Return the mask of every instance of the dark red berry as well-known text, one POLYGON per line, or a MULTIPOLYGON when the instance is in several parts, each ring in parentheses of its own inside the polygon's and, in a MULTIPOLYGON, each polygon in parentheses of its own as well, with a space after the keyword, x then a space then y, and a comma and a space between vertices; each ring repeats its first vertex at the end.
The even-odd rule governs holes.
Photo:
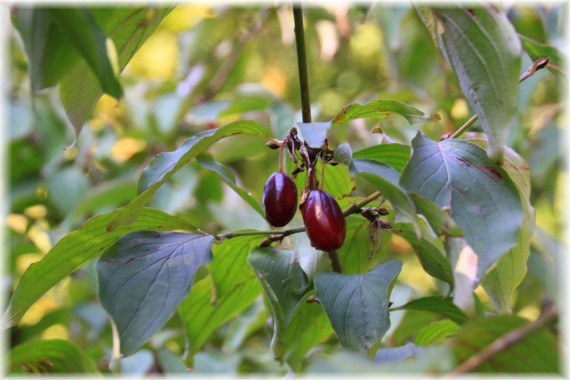
POLYGON ((264 206, 266 218, 270 224, 276 227, 280 227, 284 226, 291 221, 296 211, 297 205, 297 189, 293 180, 287 175, 281 172, 276 172, 271 175, 265 184, 262 201, 264 206))
POLYGON ((344 216, 340 207, 334 198, 329 194, 321 190, 311 190, 302 206, 302 215, 306 229, 307 234, 313 246, 319 250, 328 251, 332 251, 341 247, 344 241, 346 233, 346 224, 344 216))

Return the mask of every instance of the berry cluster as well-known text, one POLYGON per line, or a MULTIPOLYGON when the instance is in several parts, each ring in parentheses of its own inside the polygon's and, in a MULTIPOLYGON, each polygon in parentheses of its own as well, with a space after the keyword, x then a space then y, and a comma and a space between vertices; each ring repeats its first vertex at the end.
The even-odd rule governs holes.
MULTIPOLYGON (((308 178, 308 193, 300 207, 307 234, 313 246, 319 250, 332 251, 341 247, 344 241, 346 233, 346 223, 343 213, 335 199, 328 193, 320 189, 313 188, 317 182, 308 178)), ((296 212, 298 195, 295 183, 291 177, 282 171, 282 154, 284 147, 288 146, 291 152, 300 145, 289 141, 289 137, 295 137, 293 133, 280 144, 279 171, 272 174, 265 184, 262 200, 267 221, 275 227, 282 227, 291 221, 296 212)), ((315 162, 310 162, 309 166, 314 170, 315 162)))

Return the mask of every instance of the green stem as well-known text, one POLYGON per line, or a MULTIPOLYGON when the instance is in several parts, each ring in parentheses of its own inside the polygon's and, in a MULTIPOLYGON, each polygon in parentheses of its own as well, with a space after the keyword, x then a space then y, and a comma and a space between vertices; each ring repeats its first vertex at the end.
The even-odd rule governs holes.
MULTIPOLYGON (((549 59, 544 57, 536 60, 533 63, 518 79, 519 84, 525 80, 531 77, 539 70, 544 68, 548 66, 549 59)), ((470 119, 452 134, 449 138, 458 138, 478 119, 478 115, 473 115, 470 119)))
POLYGON ((478 115, 474 115, 465 123, 450 136, 449 138, 456 138, 462 135, 478 118, 478 115))
POLYGON ((309 92, 307 62, 306 55, 304 31, 303 24, 302 8, 300 4, 295 4, 293 7, 293 11, 295 30, 297 56, 300 87, 302 110, 302 118, 304 123, 310 123, 312 119, 311 114, 309 92))

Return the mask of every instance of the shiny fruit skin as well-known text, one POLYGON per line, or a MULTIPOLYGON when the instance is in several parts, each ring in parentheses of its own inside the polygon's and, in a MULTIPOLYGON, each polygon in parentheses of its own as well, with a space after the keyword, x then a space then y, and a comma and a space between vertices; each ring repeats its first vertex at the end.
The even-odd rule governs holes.
POLYGON ((334 198, 329 194, 321 190, 311 190, 302 207, 302 215, 307 234, 313 246, 318 249, 324 251, 332 251, 341 247, 344 241, 346 233, 346 224, 344 216, 340 207, 334 198))
POLYGON ((297 205, 297 189, 293 180, 287 175, 281 172, 275 172, 270 176, 265 185, 262 200, 264 207, 266 218, 271 225, 276 227, 280 227, 284 226, 291 221, 296 211, 297 205))

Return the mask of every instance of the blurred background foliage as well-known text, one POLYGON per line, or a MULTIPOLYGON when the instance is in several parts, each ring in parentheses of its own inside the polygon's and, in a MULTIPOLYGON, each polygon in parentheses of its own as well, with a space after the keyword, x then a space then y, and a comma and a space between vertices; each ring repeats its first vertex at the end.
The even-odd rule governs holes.
MULTIPOLYGON (((7 270, 10 280, 3 285, 8 292, 29 265, 42 257, 61 237, 77 228, 87 218, 123 206, 135 196, 138 176, 150 158, 163 151, 173 150, 192 134, 240 119, 253 119, 275 137, 282 139, 294 122, 301 120, 293 21, 290 7, 264 8, 182 4, 174 8, 120 75, 126 96, 119 102, 104 95, 72 148, 75 134, 63 111, 57 90, 52 88, 31 97, 26 56, 17 33, 11 28, 8 44, 11 83, 8 100, 9 212, 7 219, 8 249, 7 270)), ((454 76, 436 48, 415 10, 408 5, 356 4, 304 9, 313 121, 328 121, 348 103, 364 103, 376 99, 396 99, 415 106, 427 114, 439 113, 442 120, 411 126, 400 116, 391 116, 379 122, 356 120, 331 132, 329 142, 332 148, 347 140, 355 150, 387 140, 408 144, 418 130, 434 139, 459 127, 472 115, 454 76), (383 133, 370 133, 377 126, 383 133)), ((521 84, 518 115, 512 122, 507 143, 528 161, 532 180, 532 202, 536 209, 537 225, 528 272, 519 292, 513 313, 535 319, 541 305, 558 297, 561 255, 563 250, 565 171, 561 146, 566 118, 561 78, 544 69, 521 84)), ((98 302, 95 272, 91 263, 56 286, 27 312, 12 332, 11 346, 39 339, 66 339, 83 348, 103 372, 111 345, 111 330, 105 313, 98 302)), ((180 216, 209 233, 248 228, 268 229, 267 223, 213 173, 193 162, 160 189, 149 206, 180 216)), ((194 372, 284 372, 273 360, 268 348, 271 335, 267 312, 261 298, 245 312, 216 331, 195 359, 194 372)), ((260 201, 266 178, 278 168, 278 151, 270 150, 257 137, 234 137, 215 144, 210 151, 217 161, 229 166, 239 184, 260 201)), ((185 349, 180 319, 175 315, 162 332, 153 337, 143 350, 122 362, 124 373, 187 371, 177 359, 185 349)), ((564 4, 517 5, 505 10, 520 34, 560 49, 566 43, 564 4)), ((405 263, 393 295, 394 303, 402 304, 413 295, 431 295, 439 285, 425 273, 405 240, 385 234, 380 255, 397 257, 405 263)), ((385 340, 390 347, 404 344, 421 326, 436 321, 431 313, 393 311, 392 326, 385 340)), ((336 357, 321 354, 339 350, 334 334, 309 354, 308 372, 321 370, 336 357)), ((488 313, 494 310, 482 288, 476 292, 488 313)), ((434 352, 432 363, 415 363, 426 367, 449 365, 434 352)), ((364 196, 371 188, 358 181, 352 196, 364 196)), ((523 69, 533 62, 525 55, 523 69)), ((293 224, 301 222, 299 214, 293 224)))

